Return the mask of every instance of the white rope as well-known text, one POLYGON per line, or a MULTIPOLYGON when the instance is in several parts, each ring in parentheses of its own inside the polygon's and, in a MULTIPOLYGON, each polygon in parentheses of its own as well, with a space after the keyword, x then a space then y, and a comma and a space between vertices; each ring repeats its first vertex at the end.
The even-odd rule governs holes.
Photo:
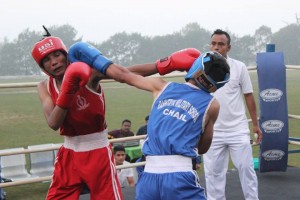
POLYGON ((142 139, 146 138, 146 135, 141 135, 139 136, 134 136, 119 138, 109 139, 109 142, 112 143, 121 142, 133 140, 142 139))
MULTIPOLYGON (((39 177, 29 178, 21 180, 17 180, 12 182, 0 183, 0 188, 3 188, 12 186, 16 186, 25 184, 41 182, 46 181, 50 181, 52 178, 52 176, 46 176, 44 177, 39 177)), ((120 165, 116 166, 116 169, 120 169, 131 168, 140 166, 144 166, 146 162, 145 161, 143 162, 133 163, 124 165, 120 165)))
MULTIPOLYGON (((61 147, 62 144, 54 144, 54 146, 52 147, 48 147, 36 149, 27 149, 10 152, 0 152, 0 156, 5 156, 19 154, 29 153, 40 152, 46 151, 57 150, 61 147)), ((112 143, 128 141, 142 139, 146 138, 146 135, 142 135, 138 136, 134 136, 121 138, 109 139, 109 142, 112 143)))
POLYGON ((292 65, 286 65, 286 69, 300 69, 300 66, 292 65))
POLYGON ((136 167, 143 166, 147 163, 144 161, 143 162, 131 163, 132 164, 120 165, 116 166, 116 169, 120 169, 131 168, 136 167))
MULTIPOLYGON (((46 177, 41 177, 31 178, 20 180, 14 181, 12 182, 0 183, 0 188, 4 188, 7 187, 20 185, 39 182, 48 181, 52 179, 52 176, 44 176, 46 177)), ((7 155, 11 155, 21 153, 29 153, 42 151, 55 150, 56 150, 62 145, 60 144, 53 147, 37 149, 33 150, 26 149, 21 151, 17 151, 5 153, 0 153, 1 156, 7 155)), ((135 136, 122 138, 110 139, 109 141, 112 143, 138 139, 142 139, 146 137, 146 135, 143 135, 139 136, 135 136)), ((144 166, 146 162, 144 161, 145 162, 131 163, 126 165, 122 165, 116 166, 116 169, 133 168, 133 167, 144 166)), ((293 144, 300 145, 300 142, 293 141, 289 141, 290 144, 293 144)), ((260 145, 255 143, 255 142, 251 145, 253 146, 257 146, 260 145)))
MULTIPOLYGON (((0 89, 11 88, 22 88, 35 87, 37 86, 39 82, 24 82, 22 83, 1 83, 0 85, 0 89)), ((163 76, 164 77, 172 78, 173 77, 181 77, 185 75, 187 73, 185 72, 173 72, 163 76)), ((100 81, 102 82, 100 83, 104 83, 115 82, 115 80, 113 79, 104 79, 100 81)), ((158 74, 154 74, 156 75, 152 75, 152 77, 162 77, 158 74)))
MULTIPOLYGON (((39 82, 24 82, 22 83, 1 83, 0 85, 0 89, 9 88, 20 88, 35 87, 37 86, 39 82)), ((101 80, 101 82, 115 82, 115 80, 111 79, 104 79, 106 80, 101 80)))
POLYGON ((255 66, 248 66, 247 68, 249 71, 256 70, 258 68, 255 66))
POLYGON ((288 114, 288 117, 292 119, 300 119, 300 116, 298 115, 296 115, 288 114))
POLYGON ((5 156, 12 155, 21 154, 30 153, 41 152, 46 151, 57 150, 61 147, 61 143, 60 145, 56 144, 58 145, 53 144, 56 146, 51 147, 47 147, 35 149, 27 149, 19 150, 15 150, 11 152, 0 152, 0 156, 5 156))
POLYGON ((26 179, 18 180, 12 182, 0 183, 0 188, 3 188, 13 186, 21 185, 31 183, 35 183, 39 182, 48 181, 52 179, 52 176, 47 176, 43 177, 29 178, 26 179))
POLYGON ((300 142, 296 141, 289 140, 289 142, 288 140, 289 144, 297 145, 300 146, 300 142))
MULTIPOLYGON (((4 83, 0 84, 0 89, 3 88, 21 88, 32 87, 36 87, 38 83, 39 82, 29 82, 25 83, 4 83)), ((163 76, 164 77, 172 78, 173 77, 180 77, 185 75, 187 73, 185 72, 180 72, 176 71, 171 73, 170 73, 163 76)), ((300 69, 300 66, 298 65, 286 65, 286 69, 300 69)), ((248 66, 247 68, 249 71, 256 70, 257 68, 257 66, 248 66)), ((115 82, 115 80, 111 79, 104 79, 100 81, 104 83, 107 82, 115 82)), ((154 74, 153 77, 162 77, 158 74, 154 74)))
POLYGON ((0 84, 0 88, 23 88, 32 87, 36 87, 38 83, 39 82, 28 82, 26 83, 4 83, 0 84))
MULTIPOLYGON (((299 70, 300 68, 300 66, 298 65, 286 65, 286 69, 295 69, 299 70)), ((256 70, 257 70, 257 66, 248 66, 247 68, 249 71, 256 70)))

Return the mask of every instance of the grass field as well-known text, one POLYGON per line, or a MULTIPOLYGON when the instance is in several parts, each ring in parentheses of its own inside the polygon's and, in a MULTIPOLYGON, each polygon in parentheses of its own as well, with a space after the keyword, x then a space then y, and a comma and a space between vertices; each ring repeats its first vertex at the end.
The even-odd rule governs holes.
MULTIPOLYGON (((63 142, 62 137, 56 132, 51 130, 47 125, 44 118, 39 100, 36 92, 36 88, 25 88, 23 89, 0 89, 0 149, 20 147, 26 147, 30 145, 49 143, 59 143, 63 142)), ((149 113, 152 103, 152 96, 149 92, 142 91, 126 85, 112 82, 113 83, 103 83, 106 98, 107 110, 107 119, 109 130, 120 128, 122 120, 126 118, 132 120, 132 131, 136 132, 139 126, 144 124, 144 117, 149 113)), ((39 200, 44 199, 50 182, 46 183, 38 183, 5 188, 8 199, 19 200, 39 200)), ((288 109, 290 114, 300 115, 300 97, 299 93, 300 89, 300 70, 287 70, 287 85, 288 109)), ((291 119, 289 122, 289 133, 290 137, 300 137, 300 121, 291 119)), ((289 157, 288 165, 300 167, 300 154, 290 154, 289 157)), ((39 81, 40 79, 31 78, 29 79, 25 78, 21 79, 0 79, 0 83, 17 82, 26 82, 39 81)), ((255 92, 254 92, 259 110, 257 78, 256 72, 251 72, 251 77, 255 92)), ((258 156, 259 147, 257 146, 252 149, 254 157, 258 156)), ((183 82, 183 78, 165 79, 168 80, 183 82)), ((300 149, 300 147, 289 145, 289 149, 300 149)), ((203 173, 203 170, 199 170, 199 173, 203 173)))

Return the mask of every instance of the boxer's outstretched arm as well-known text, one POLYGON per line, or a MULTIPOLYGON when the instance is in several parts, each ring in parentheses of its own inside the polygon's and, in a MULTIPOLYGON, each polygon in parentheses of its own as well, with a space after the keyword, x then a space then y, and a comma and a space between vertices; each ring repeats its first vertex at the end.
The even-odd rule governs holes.
POLYGON ((161 75, 164 75, 174 71, 188 71, 194 62, 200 55, 200 51, 196 49, 192 48, 188 48, 173 53, 169 56, 158 60, 154 63, 136 65, 128 67, 128 69, 132 72, 143 76, 147 76, 152 75, 158 73, 161 75))
MULTIPOLYGON (((127 68, 132 72, 144 76, 148 76, 159 72, 160 75, 164 75, 173 71, 188 71, 196 59, 200 56, 200 52, 196 49, 192 48, 188 48, 173 53, 169 56, 165 58, 158 60, 154 63, 135 65, 127 68)), ((80 61, 86 63, 106 76, 106 70, 113 62, 104 56, 100 51, 90 44, 85 42, 77 42, 70 47, 68 55, 69 60, 72 64, 72 62, 80 61)))
POLYGON ((130 72, 143 76, 149 76, 155 74, 159 73, 158 72, 157 68, 155 63, 149 63, 145 64, 139 64, 127 67, 126 67, 130 72))
POLYGON ((154 96, 155 97, 163 88, 166 84, 166 83, 163 79, 156 77, 144 77, 131 72, 126 68, 122 66, 115 64, 111 64, 107 69, 106 74, 107 76, 112 78, 119 82, 124 83, 126 83, 140 89, 152 92, 154 96))

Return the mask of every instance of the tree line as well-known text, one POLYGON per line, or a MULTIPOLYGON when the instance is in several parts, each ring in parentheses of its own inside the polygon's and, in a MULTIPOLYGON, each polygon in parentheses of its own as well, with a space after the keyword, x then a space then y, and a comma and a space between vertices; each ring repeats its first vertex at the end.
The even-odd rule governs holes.
MULTIPOLYGON (((178 50, 191 47, 196 48, 203 52, 209 50, 208 46, 212 32, 203 28, 197 23, 189 23, 180 30, 167 35, 150 37, 141 35, 140 33, 130 33, 122 32, 114 34, 106 41, 99 43, 95 41, 87 41, 100 49, 103 54, 114 62, 125 66, 129 66, 135 64, 153 62, 160 58, 167 56, 171 53, 178 50)), ((242 61, 247 65, 256 65, 256 54, 259 52, 265 52, 266 44, 272 43, 276 45, 276 52, 280 51, 284 53, 285 63, 291 65, 299 65, 300 61, 300 26, 297 22, 284 27, 277 32, 272 33, 271 28, 264 25, 258 28, 253 35, 246 35, 241 37, 227 30, 226 30, 231 36, 231 43, 232 47, 229 55, 232 57, 242 61)), ((19 34, 17 38, 10 42, 7 38, 0 42, 0 76, 35 75, 40 75, 41 71, 31 56, 31 50, 34 44, 43 38, 44 31, 32 31, 28 28, 19 34)), ((65 25, 48 27, 49 32, 54 36, 60 37, 64 42, 68 48, 77 41, 82 41, 82 36, 78 36, 76 29, 70 25, 65 25)))

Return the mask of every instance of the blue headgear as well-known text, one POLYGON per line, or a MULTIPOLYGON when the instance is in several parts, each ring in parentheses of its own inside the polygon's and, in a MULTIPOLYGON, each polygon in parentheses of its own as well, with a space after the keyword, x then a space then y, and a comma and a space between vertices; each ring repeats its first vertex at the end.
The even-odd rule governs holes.
POLYGON ((195 61, 185 77, 185 80, 188 81, 189 79, 193 79, 196 82, 197 86, 207 92, 214 92, 219 88, 223 86, 229 81, 230 75, 230 71, 229 66, 226 60, 222 55, 217 52, 216 52, 210 51, 212 52, 206 52, 204 53, 199 57, 195 61))

